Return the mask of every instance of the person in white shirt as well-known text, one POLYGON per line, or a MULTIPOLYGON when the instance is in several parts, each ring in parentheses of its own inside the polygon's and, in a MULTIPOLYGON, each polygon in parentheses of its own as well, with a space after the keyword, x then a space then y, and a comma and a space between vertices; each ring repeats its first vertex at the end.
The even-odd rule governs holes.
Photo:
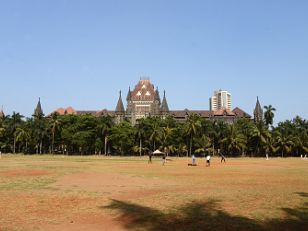
POLYGON ((206 158, 206 167, 210 166, 210 163, 211 157, 209 153, 206 158))

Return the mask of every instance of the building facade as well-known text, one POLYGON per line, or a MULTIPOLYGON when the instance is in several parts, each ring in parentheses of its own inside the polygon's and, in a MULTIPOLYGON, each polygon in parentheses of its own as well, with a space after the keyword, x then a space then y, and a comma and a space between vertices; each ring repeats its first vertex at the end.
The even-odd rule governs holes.
POLYGON ((76 110, 71 107, 65 108, 60 108, 55 111, 61 115, 68 114, 83 115, 90 114, 97 116, 110 116, 114 118, 115 123, 119 123, 125 120, 130 121, 133 125, 137 123, 139 119, 151 116, 157 116, 163 118, 169 116, 173 117, 176 121, 186 121, 189 116, 193 114, 196 114, 203 118, 213 120, 220 120, 228 123, 232 123, 241 118, 251 118, 250 115, 238 107, 231 110, 231 94, 226 91, 216 91, 214 95, 210 100, 213 99, 214 104, 211 106, 211 110, 191 110, 187 109, 181 110, 169 110, 168 104, 165 90, 163 93, 163 99, 161 100, 160 94, 158 88, 153 85, 149 79, 140 79, 132 91, 129 87, 129 89, 126 98, 126 108, 125 108, 122 97, 122 93, 120 90, 118 100, 114 111, 105 109, 96 111, 80 111, 76 110))
POLYGON ((219 90, 214 92, 214 95, 209 99, 210 111, 218 111, 216 110, 224 109, 231 110, 231 95, 228 91, 222 90, 221 89, 219 90))

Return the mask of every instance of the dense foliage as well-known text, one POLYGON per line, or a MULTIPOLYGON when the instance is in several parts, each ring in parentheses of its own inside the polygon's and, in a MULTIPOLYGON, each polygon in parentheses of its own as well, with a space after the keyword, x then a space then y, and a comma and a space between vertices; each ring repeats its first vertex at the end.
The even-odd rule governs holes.
POLYGON ((169 155, 188 156, 193 153, 202 155, 206 153, 215 153, 219 151, 228 156, 264 156, 266 153, 273 156, 296 156, 305 155, 308 151, 308 121, 299 117, 279 123, 276 127, 272 126, 275 109, 270 104, 266 109, 263 121, 255 122, 249 119, 240 119, 232 124, 227 124, 221 121, 207 120, 196 115, 192 115, 184 122, 177 122, 171 116, 164 119, 157 117, 150 117, 139 120, 135 127, 126 121, 114 125, 113 118, 106 116, 97 117, 92 115, 59 115, 55 113, 47 117, 41 115, 25 118, 18 113, 0 118, 0 147, 2 153, 35 153, 72 154, 137 155, 146 155, 149 151, 159 149, 169 155))

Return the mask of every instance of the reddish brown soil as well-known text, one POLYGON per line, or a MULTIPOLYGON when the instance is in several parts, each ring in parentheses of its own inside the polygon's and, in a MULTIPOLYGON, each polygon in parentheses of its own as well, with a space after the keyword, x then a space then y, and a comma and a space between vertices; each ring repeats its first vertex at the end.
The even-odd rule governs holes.
POLYGON ((2 171, 0 173, 0 178, 1 176, 12 177, 20 177, 35 176, 39 176, 48 175, 52 173, 46 170, 36 170, 22 169, 18 169, 20 170, 16 170, 2 171))
MULTIPOLYGON (((51 171, 40 169, 18 169, 14 166, 9 170, 0 172, 0 179, 8 180, 13 183, 21 177, 27 177, 35 179, 45 175, 52 175, 57 181, 46 188, 21 190, 15 189, 0 190, 0 231, 30 231, 34 230, 43 231, 79 231, 83 230, 98 231, 118 231, 129 230, 125 225, 130 224, 132 218, 128 216, 123 218, 118 210, 113 210, 107 208, 113 200, 117 200, 163 211, 165 203, 170 208, 179 206, 193 200, 215 197, 225 199, 223 206, 225 211, 236 214, 247 214, 257 207, 265 208, 273 199, 285 201, 279 192, 283 190, 287 190, 285 195, 294 195, 293 192, 307 192, 307 187, 302 178, 284 176, 283 180, 294 183, 291 189, 284 189, 289 184, 280 183, 282 178, 277 178, 276 168, 282 168, 279 164, 273 169, 271 180, 264 177, 269 175, 263 171, 271 165, 266 162, 261 166, 262 171, 257 170, 251 171, 249 169, 257 169, 252 161, 234 161, 222 165, 218 159, 210 167, 206 168, 203 160, 198 160, 198 167, 189 167, 186 160, 181 160, 169 162, 164 167, 157 161, 150 165, 138 161, 134 162, 99 163, 93 162, 89 163, 57 162, 54 166, 61 166, 61 171, 57 176, 57 170, 51 171), (83 164, 82 168, 77 168, 78 173, 66 172, 65 168, 78 166, 83 164), (236 198, 243 198, 244 204, 240 201, 236 198), (249 201, 249 196, 253 198, 249 201)), ((40 162, 37 168, 43 168, 40 162)), ((28 178, 22 180, 28 182, 28 178)))

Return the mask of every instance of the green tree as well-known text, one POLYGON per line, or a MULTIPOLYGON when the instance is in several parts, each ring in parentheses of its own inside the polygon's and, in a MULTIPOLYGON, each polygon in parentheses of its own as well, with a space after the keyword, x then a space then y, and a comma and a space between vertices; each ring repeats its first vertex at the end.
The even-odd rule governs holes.
POLYGON ((273 105, 268 105, 270 106, 264 106, 265 111, 264 114, 265 122, 266 126, 272 125, 273 124, 274 112, 275 111, 277 110, 271 106, 273 105))
POLYGON ((112 127, 110 131, 110 140, 114 149, 122 155, 130 151, 134 146, 134 131, 132 126, 129 122, 125 121, 122 122, 112 127))
POLYGON ((277 131, 276 140, 277 149, 280 151, 281 151, 281 156, 283 157, 286 155, 284 154, 290 153, 294 144, 292 140, 295 138, 290 135, 286 136, 283 134, 277 131))
POLYGON ((263 121, 259 121, 253 128, 251 132, 251 136, 253 140, 254 152, 255 154, 259 154, 260 155, 262 151, 266 151, 267 142, 269 139, 270 132, 269 132, 268 128, 264 125, 263 121))
POLYGON ((13 153, 17 152, 16 151, 16 129, 21 125, 23 121, 22 120, 23 116, 18 113, 17 113, 14 111, 11 117, 10 122, 10 127, 11 133, 13 136, 13 153))
POLYGON ((59 118, 59 114, 57 112, 53 112, 55 113, 52 113, 50 118, 49 120, 49 124, 51 131, 52 138, 51 147, 51 153, 54 154, 54 150, 55 136, 56 132, 58 132, 60 130, 61 126, 61 122, 59 118))
POLYGON ((246 147, 247 140, 246 140, 244 135, 241 133, 239 131, 236 125, 235 124, 229 125, 228 130, 228 136, 221 140, 221 142, 226 148, 227 146, 227 150, 233 154, 240 153, 244 152, 243 151, 246 147))
POLYGON ((194 114, 190 116, 189 116, 185 123, 185 132, 186 134, 189 138, 190 143, 189 144, 189 155, 191 156, 192 153, 193 139, 196 135, 200 133, 201 125, 200 116, 194 114))
POLYGON ((108 137, 110 129, 114 126, 114 123, 112 117, 108 116, 99 116, 98 119, 98 125, 99 135, 100 133, 104 140, 104 155, 107 155, 108 145, 108 137))
POLYGON ((156 117, 155 117, 150 120, 151 122, 151 127, 150 138, 149 138, 152 143, 153 141, 153 149, 155 152, 156 148, 156 144, 161 141, 162 129, 161 125, 160 124, 160 118, 156 117))

